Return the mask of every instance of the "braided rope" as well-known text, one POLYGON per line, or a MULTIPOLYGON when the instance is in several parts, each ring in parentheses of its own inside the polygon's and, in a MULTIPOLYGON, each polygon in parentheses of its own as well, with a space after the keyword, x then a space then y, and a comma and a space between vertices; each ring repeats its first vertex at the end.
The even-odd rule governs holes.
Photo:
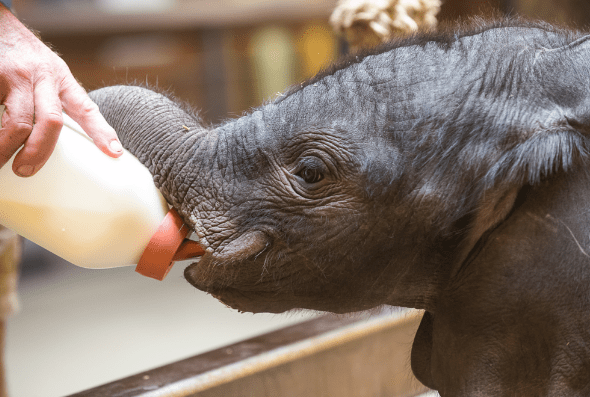
POLYGON ((330 18, 330 22, 334 30, 345 37, 353 52, 363 48, 370 48, 388 40, 396 35, 411 33, 420 29, 427 29, 434 28, 437 24, 436 16, 440 10, 441 0, 339 0, 338 4, 330 18))

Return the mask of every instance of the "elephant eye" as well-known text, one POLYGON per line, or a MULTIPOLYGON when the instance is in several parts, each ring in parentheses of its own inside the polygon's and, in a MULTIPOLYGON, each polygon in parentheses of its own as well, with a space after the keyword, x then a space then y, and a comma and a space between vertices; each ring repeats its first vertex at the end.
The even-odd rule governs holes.
POLYGON ((309 184, 313 184, 319 182, 324 179, 324 175, 323 174, 320 170, 312 168, 303 168, 297 175, 301 177, 305 182, 309 184))
POLYGON ((315 184, 324 180, 327 170, 324 162, 317 157, 313 156, 309 156, 302 159, 299 164, 298 169, 295 175, 302 179, 305 183, 310 185, 315 184))

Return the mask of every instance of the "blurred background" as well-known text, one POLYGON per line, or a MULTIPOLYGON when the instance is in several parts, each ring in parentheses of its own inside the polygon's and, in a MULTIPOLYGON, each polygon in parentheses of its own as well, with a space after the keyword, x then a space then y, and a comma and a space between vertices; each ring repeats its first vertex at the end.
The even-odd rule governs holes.
MULTIPOLYGON (((12 3, 19 18, 33 29, 63 57, 75 76, 87 90, 115 84, 146 83, 172 92, 181 100, 200 110, 204 119, 212 123, 237 116, 277 94, 293 83, 311 76, 347 50, 346 44, 332 32, 328 19, 336 4, 334 0, 16 0, 12 3)), ((138 276, 131 268, 92 271, 75 267, 29 242, 25 242, 20 289, 21 311, 8 321, 6 361, 8 386, 12 396, 63 396, 309 318, 313 313, 266 315, 239 314, 191 287, 181 277, 186 263, 177 263, 164 283, 138 276)), ((477 15, 519 14, 583 28, 590 20, 590 4, 584 0, 445 0, 437 17, 442 25, 477 15)))

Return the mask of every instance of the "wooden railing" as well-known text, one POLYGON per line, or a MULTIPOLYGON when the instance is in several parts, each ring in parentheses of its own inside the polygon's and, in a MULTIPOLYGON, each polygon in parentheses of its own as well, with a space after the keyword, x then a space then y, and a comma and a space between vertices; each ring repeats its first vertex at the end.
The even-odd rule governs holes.
POLYGON ((409 356, 413 338, 423 313, 418 311, 402 309, 387 309, 366 319, 327 315, 206 353, 75 394, 69 397, 187 397, 191 396, 208 397, 311 397, 416 396, 429 390, 411 375, 409 356))

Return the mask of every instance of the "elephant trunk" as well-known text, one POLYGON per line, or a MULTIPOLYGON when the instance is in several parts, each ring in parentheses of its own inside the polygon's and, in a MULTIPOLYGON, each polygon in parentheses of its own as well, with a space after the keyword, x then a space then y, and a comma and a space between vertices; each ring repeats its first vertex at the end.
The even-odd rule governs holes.
POLYGON ((173 206, 182 211, 184 197, 178 197, 179 187, 174 185, 182 182, 177 179, 179 169, 183 168, 183 158, 187 156, 189 150, 196 151, 198 141, 208 132, 201 126, 199 118, 182 109, 179 105, 163 95, 141 87, 133 86, 113 86, 96 90, 89 94, 107 121, 117 132, 123 146, 141 161, 149 170, 153 176, 156 185, 165 197, 173 206))

